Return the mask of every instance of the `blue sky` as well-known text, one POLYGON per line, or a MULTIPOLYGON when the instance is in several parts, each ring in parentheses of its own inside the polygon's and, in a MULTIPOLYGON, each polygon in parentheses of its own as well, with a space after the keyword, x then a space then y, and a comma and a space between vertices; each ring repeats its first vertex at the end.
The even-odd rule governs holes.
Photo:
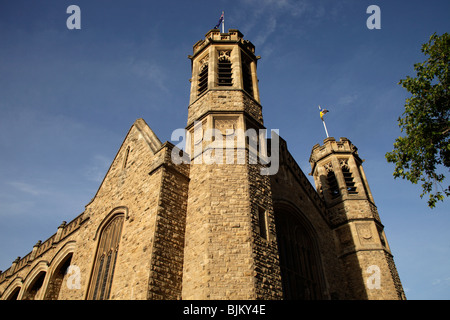
POLYGON ((170 139, 172 131, 186 125, 191 73, 188 55, 192 53, 192 46, 216 24, 221 13, 225 10, 225 28, 239 29, 256 47, 256 53, 262 57, 257 64, 265 127, 278 130, 305 174, 311 170, 308 161, 312 146, 323 141, 325 134, 317 110, 317 104, 330 109, 325 118, 330 136, 349 138, 359 149, 360 156, 365 160, 364 167, 408 299, 450 299, 450 207, 448 201, 431 210, 424 199, 419 199, 420 187, 405 181, 392 179, 393 166, 385 161, 385 153, 392 150, 394 140, 401 134, 396 121, 402 113, 408 93, 397 84, 399 80, 413 74, 413 64, 425 60, 419 48, 435 31, 439 34, 450 31, 450 2, 446 0, 420 1, 316 1, 310 0, 160 1, 0 0, 0 270, 6 270, 17 256, 25 256, 37 241, 51 237, 63 220, 70 221, 79 214, 93 197, 132 123, 138 118, 144 118, 162 142, 170 139), (81 30, 68 30, 66 8, 73 3, 81 7, 81 30), (381 30, 368 30, 366 8, 373 3, 381 8, 381 30))

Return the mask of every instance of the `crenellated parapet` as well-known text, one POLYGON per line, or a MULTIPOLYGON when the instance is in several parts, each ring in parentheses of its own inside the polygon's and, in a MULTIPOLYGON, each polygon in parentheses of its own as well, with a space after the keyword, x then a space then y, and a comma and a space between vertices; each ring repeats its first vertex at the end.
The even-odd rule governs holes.
POLYGON ((218 29, 212 29, 205 35, 205 39, 200 40, 194 44, 193 49, 193 56, 189 56, 190 60, 198 54, 211 43, 228 43, 232 42, 237 43, 247 50, 249 54, 250 53, 255 53, 255 47, 249 40, 245 40, 243 34, 239 30, 235 29, 229 29, 228 33, 223 33, 218 29))
MULTIPOLYGON (((48 261, 54 251, 62 245, 66 241, 71 238, 70 236, 75 233, 86 220, 84 218, 84 212, 68 223, 67 224, 64 220, 61 225, 57 227, 57 232, 44 241, 39 240, 33 247, 31 252, 22 257, 17 257, 12 263, 11 267, 0 274, 0 289, 10 280, 22 274, 27 274, 27 270, 30 270, 37 263, 42 260, 48 261)), ((3 299, 3 289, 0 293, 0 299, 3 299)))

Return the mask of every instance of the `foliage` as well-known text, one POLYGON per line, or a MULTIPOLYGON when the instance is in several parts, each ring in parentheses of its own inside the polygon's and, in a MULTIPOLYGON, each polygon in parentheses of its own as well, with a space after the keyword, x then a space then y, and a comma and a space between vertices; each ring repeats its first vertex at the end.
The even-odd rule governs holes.
POLYGON ((422 52, 428 57, 426 61, 414 64, 414 69, 417 73, 416 77, 407 77, 399 82, 412 96, 406 100, 404 115, 398 119, 399 127, 406 135, 395 140, 393 151, 386 153, 387 161, 395 164, 394 177, 406 179, 415 184, 421 182, 422 190, 421 199, 424 195, 429 194, 428 206, 433 209, 438 201, 442 201, 450 195, 450 186, 442 186, 450 167, 450 147, 449 140, 450 130, 449 113, 450 95, 449 91, 450 71, 450 35, 446 33, 439 37, 435 32, 430 38, 429 42, 422 45, 422 52))

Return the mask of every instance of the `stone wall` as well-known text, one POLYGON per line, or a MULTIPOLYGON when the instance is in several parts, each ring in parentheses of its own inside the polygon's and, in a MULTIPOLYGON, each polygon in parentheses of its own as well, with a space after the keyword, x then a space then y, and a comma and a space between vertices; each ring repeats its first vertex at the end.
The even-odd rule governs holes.
MULTIPOLYGON (((21 258, 16 259, 12 264, 12 266, 0 275, 0 299, 44 299, 57 299, 60 295, 60 291, 64 286, 62 285, 63 281, 58 280, 59 275, 58 270, 62 265, 66 258, 72 254, 75 248, 75 240, 78 236, 78 232, 80 228, 86 221, 83 214, 81 214, 68 223, 63 222, 58 229, 56 233, 43 242, 38 241, 31 252, 21 258), (42 283, 36 283, 41 281, 44 276, 42 283)), ((66 280, 71 275, 64 275, 66 280)))
POLYGON ((260 104, 243 91, 237 89, 235 90, 217 90, 211 89, 189 106, 188 119, 187 123, 189 127, 196 120, 200 120, 205 113, 218 112, 237 112, 246 113, 262 124, 263 123, 262 114, 262 108, 260 104))
POLYGON ((161 188, 159 192, 158 206, 153 247, 150 268, 149 290, 148 299, 181 299, 182 276, 183 268, 186 214, 189 180, 189 166, 186 164, 174 165, 171 161, 171 153, 174 146, 169 143, 165 143, 155 156, 160 159, 154 162, 150 174, 151 175, 161 171, 161 188))
POLYGON ((280 169, 276 175, 271 176, 271 183, 275 213, 282 214, 285 209, 301 216, 312 230, 318 243, 318 249, 320 253, 321 265, 323 272, 323 295, 325 299, 347 299, 347 284, 344 278, 344 269, 342 264, 337 258, 338 253, 335 244, 335 237, 333 232, 330 228, 328 217, 329 213, 325 205, 289 152, 285 141, 280 138, 280 169))
POLYGON ((248 174, 246 165, 214 164, 207 165, 199 164, 191 164, 190 173, 189 195, 186 222, 186 233, 183 278, 183 299, 255 299, 253 260, 252 244, 251 240, 252 232, 252 227, 250 219, 250 204, 249 197, 248 174))
POLYGON ((279 263, 278 248, 276 234, 274 210, 273 207, 270 177, 266 175, 261 175, 261 164, 248 164, 249 186, 249 197, 251 204, 251 215, 252 235, 254 262, 254 267, 256 294, 256 299, 282 299, 281 277, 279 263), (260 222, 260 219, 265 219, 265 221, 260 222))

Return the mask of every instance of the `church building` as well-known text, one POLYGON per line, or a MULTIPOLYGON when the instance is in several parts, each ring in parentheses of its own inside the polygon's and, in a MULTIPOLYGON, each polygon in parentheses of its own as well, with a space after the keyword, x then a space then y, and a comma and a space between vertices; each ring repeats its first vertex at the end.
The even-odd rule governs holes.
POLYGON ((255 300, 266 299, 327 300, 406 299, 382 223, 365 175, 357 148, 348 138, 328 138, 313 147, 309 160, 315 187, 311 184, 289 151, 285 140, 274 132, 270 139, 266 138, 259 93, 255 47, 237 30, 231 29, 226 33, 214 28, 194 45, 191 60, 192 74, 184 148, 160 140, 142 118, 133 123, 95 195, 83 212, 68 223, 63 222, 52 236, 44 241, 38 241, 28 254, 13 261, 11 267, 0 273, 0 299, 37 300, 119 300, 255 300))

